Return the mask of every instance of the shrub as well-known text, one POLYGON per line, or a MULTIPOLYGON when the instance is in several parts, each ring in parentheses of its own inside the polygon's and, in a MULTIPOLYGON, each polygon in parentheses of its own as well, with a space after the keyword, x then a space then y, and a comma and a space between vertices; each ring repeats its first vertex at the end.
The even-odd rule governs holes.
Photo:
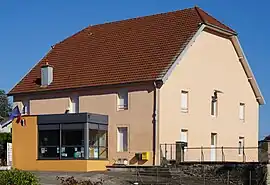
POLYGON ((90 180, 80 180, 82 181, 77 180, 72 176, 70 177, 57 177, 57 180, 60 180, 61 185, 103 185, 103 180, 97 181, 98 182, 93 182, 90 180))
POLYGON ((19 170, 15 169, 13 169, 11 170, 1 171, 0 174, 0 185, 40 185, 39 180, 33 173, 19 170))
POLYGON ((0 133, 0 155, 1 163, 2 167, 4 165, 5 167, 6 163, 6 157, 7 147, 7 143, 11 143, 12 141, 12 137, 11 133, 0 133))

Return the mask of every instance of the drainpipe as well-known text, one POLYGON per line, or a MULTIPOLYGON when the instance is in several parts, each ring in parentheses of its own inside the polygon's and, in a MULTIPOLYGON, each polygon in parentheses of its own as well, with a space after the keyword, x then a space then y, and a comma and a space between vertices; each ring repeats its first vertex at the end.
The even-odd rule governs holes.
POLYGON ((158 94, 159 90, 157 86, 157 82, 154 82, 153 85, 154 85, 154 89, 153 94, 154 92, 153 101, 153 114, 152 118, 153 130, 153 165, 156 165, 157 149, 158 148, 160 147, 157 147, 158 141, 158 106, 159 108, 158 101, 158 94))

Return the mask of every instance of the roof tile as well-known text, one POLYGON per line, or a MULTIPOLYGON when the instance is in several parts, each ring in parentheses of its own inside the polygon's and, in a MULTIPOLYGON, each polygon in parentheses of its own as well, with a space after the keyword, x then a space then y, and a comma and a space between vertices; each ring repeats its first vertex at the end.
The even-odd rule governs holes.
POLYGON ((175 58, 177 56, 199 28, 199 24, 206 21, 212 24, 228 30, 233 31, 200 9, 196 8, 189 8, 189 9, 143 17, 91 26, 86 28, 55 45, 53 49, 9 92, 10 95, 22 93, 51 90, 58 90, 72 88, 137 82, 154 80, 163 75, 170 66, 175 58), (40 77, 40 68, 47 61, 54 69, 54 76, 53 81, 47 88, 42 88, 34 82, 40 77))

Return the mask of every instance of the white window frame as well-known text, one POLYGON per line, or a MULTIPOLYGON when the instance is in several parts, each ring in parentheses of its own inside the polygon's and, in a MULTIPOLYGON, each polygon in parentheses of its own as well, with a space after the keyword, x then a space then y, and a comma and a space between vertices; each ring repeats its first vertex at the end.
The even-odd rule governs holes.
MULTIPOLYGON (((181 129, 180 137, 180 141, 182 142, 186 142, 187 144, 188 145, 188 130, 186 129, 181 129)), ((185 146, 183 151, 186 152, 187 152, 187 148, 188 146, 185 146)))
POLYGON ((217 117, 218 106, 218 102, 217 98, 215 102, 211 96, 211 111, 210 109, 211 113, 212 118, 213 117, 217 117))
POLYGON ((181 93, 181 112, 187 113, 188 112, 189 104, 189 92, 185 90, 182 90, 181 93))
POLYGON ((243 137, 239 137, 238 144, 238 155, 241 156, 243 155, 245 144, 245 140, 244 142, 245 138, 243 137))
POLYGON ((129 105, 129 94, 127 90, 122 90, 118 92, 117 97, 117 110, 127 110, 129 105))
POLYGON ((29 115, 30 113, 30 101, 29 100, 26 100, 22 101, 22 112, 21 110, 22 114, 23 115, 29 115))
POLYGON ((117 129, 117 152, 128 152, 129 142, 129 128, 126 126, 118 126, 117 129), (126 129, 126 137, 124 136, 123 135, 121 139, 121 137, 120 132, 121 134, 120 129, 126 129), (126 139, 126 141, 123 140, 126 139), (122 142, 122 143, 119 142, 123 141, 122 142))
POLYGON ((69 109, 68 113, 79 113, 79 96, 75 95, 77 96, 74 96, 70 97, 69 102, 69 109))
POLYGON ((181 129, 180 141, 182 142, 186 142, 187 144, 188 140, 188 130, 186 129, 181 129))
POLYGON ((217 147, 217 133, 211 133, 211 146, 213 147, 217 147))
POLYGON ((245 120, 245 103, 240 103, 239 106, 239 119, 244 122, 245 120))

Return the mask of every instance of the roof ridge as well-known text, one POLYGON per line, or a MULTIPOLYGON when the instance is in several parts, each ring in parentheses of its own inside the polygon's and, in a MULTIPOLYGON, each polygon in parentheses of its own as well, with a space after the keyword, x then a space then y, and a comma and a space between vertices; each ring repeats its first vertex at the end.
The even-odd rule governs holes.
POLYGON ((200 19, 201 19, 202 23, 205 23, 203 24, 207 23, 203 18, 199 11, 199 7, 196 5, 194 8, 200 19))
MULTIPOLYGON (((194 8, 200 18, 202 22, 202 23, 207 24, 213 24, 211 23, 210 22, 206 20, 204 16, 207 16, 215 21, 226 28, 227 31, 228 29, 228 31, 236 33, 236 31, 232 29, 228 26, 213 16, 211 15, 210 14, 199 7, 197 6, 194 7, 194 8), (206 15, 202 15, 202 13, 204 14, 206 15)), ((220 26, 217 27, 221 28, 220 26)))
POLYGON ((182 9, 172 11, 166 12, 157 13, 148 15, 144 15, 136 17, 129 18, 125 19, 112 21, 99 24, 92 25, 93 27, 97 26, 101 26, 109 24, 119 23, 132 20, 141 19, 150 17, 160 15, 175 13, 180 11, 184 11, 189 10, 194 8, 192 7, 188 8, 182 9))
POLYGON ((70 36, 69 36, 64 39, 60 41, 55 43, 54 46, 58 45, 58 44, 62 43, 66 40, 77 35, 82 32, 92 27, 96 27, 101 26, 112 24, 119 23, 127 21, 142 19, 154 16, 168 14, 175 13, 180 11, 184 11, 193 9, 195 7, 191 7, 189 8, 182 9, 166 12, 164 12, 153 14, 142 16, 135 17, 119 20, 112 21, 106 22, 99 24, 90 25, 83 28, 70 36))

